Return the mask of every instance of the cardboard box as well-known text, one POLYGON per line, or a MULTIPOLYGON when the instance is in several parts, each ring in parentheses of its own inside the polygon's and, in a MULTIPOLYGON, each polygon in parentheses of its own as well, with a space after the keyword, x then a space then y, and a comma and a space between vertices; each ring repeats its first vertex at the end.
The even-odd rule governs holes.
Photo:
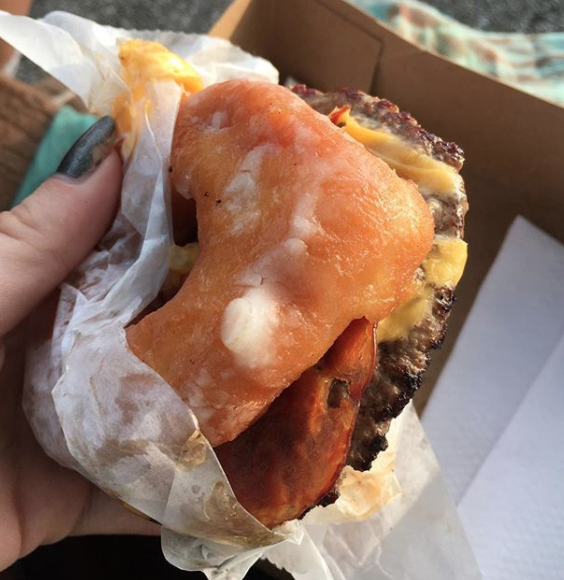
POLYGON ((211 31, 213 35, 226 38, 250 52, 267 58, 280 70, 282 81, 289 75, 313 87, 324 90, 350 86, 393 101, 401 108, 412 113, 426 129, 463 147, 467 160, 463 170, 470 206, 467 217, 466 238, 469 244, 469 259, 466 272, 457 290, 458 299, 449 322, 449 331, 442 349, 434 354, 432 363, 415 401, 421 411, 452 347, 484 277, 496 255, 507 230, 516 215, 520 214, 564 243, 564 108, 534 97, 482 75, 472 72, 403 40, 373 18, 343 0, 235 0, 211 31))

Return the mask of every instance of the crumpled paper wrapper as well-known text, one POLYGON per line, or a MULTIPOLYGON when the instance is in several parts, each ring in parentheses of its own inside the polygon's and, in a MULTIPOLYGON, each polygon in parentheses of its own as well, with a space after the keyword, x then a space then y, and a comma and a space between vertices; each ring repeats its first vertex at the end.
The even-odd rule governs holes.
MULTIPOLYGON (((99 246, 63 286, 52 337, 36 341, 29 352, 24 400, 25 411, 39 442, 54 460, 79 472, 109 493, 163 524, 162 549, 170 563, 187 570, 204 570, 208 578, 240 580, 257 559, 264 556, 301 579, 363 578, 375 554, 378 560, 390 533, 425 487, 436 479, 438 468, 425 454, 417 466, 417 486, 405 494, 388 506, 398 506, 385 514, 379 510, 400 492, 393 471, 395 441, 400 441, 404 419, 393 423, 390 450, 380 455, 361 484, 353 470, 346 470, 340 483, 342 495, 333 507, 312 509, 303 522, 290 522, 272 531, 264 527, 239 505, 210 445, 198 429, 196 418, 174 390, 127 349, 124 328, 157 294, 167 273, 167 254, 171 241, 167 202, 167 167, 181 89, 171 81, 157 81, 147 88, 151 114, 145 116, 133 151, 125 166, 121 209, 112 227, 99 246)), ((278 82, 278 72, 265 60, 253 57, 227 42, 205 36, 164 32, 127 31, 103 26, 63 12, 51 13, 41 22, 0 12, 0 36, 80 96, 92 113, 109 114, 115 97, 126 88, 119 75, 118 40, 133 37, 159 41, 194 65, 206 84, 242 77, 278 82)), ((420 451, 421 433, 405 445, 413 457, 420 451)), ((454 575, 449 561, 447 579, 476 577, 454 575)), ((399 573, 387 578, 409 578, 400 564, 399 573)), ((412 410, 403 416, 419 424, 412 410)), ((423 577, 443 578, 441 573, 423 577)))

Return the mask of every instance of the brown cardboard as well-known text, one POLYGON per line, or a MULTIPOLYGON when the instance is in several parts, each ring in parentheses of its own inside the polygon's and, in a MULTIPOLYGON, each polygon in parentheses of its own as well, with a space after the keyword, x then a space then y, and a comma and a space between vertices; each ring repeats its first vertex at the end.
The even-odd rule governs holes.
MULTIPOLYGON (((16 15, 28 15, 32 1, 32 0, 3 0, 1 9, 16 15)), ((8 44, 1 40, 0 41, 0 71, 6 65, 13 53, 13 49, 8 44)))
POLYGON ((449 331, 442 350, 435 353, 431 367, 416 401, 421 409, 454 343, 464 319, 514 217, 519 213, 564 243, 564 109, 461 67, 405 41, 372 18, 343 0, 236 0, 210 32, 215 35, 227 38, 250 52, 264 56, 280 69, 283 78, 290 75, 316 88, 327 90, 341 86, 351 86, 391 100, 414 115, 426 129, 461 145, 465 151, 467 160, 463 171, 470 204, 466 232, 470 250, 467 269, 457 291, 458 300, 450 320, 449 331))
POLYGON ((0 74, 0 211, 8 209, 35 154, 37 148, 43 136, 49 127, 58 107, 54 104, 49 96, 39 90, 13 79, 8 78, 0 74))

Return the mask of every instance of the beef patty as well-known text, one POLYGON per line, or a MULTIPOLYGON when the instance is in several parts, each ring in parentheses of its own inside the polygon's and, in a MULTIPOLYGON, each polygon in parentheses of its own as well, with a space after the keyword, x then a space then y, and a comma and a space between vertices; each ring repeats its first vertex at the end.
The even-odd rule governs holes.
MULTIPOLYGON (((378 340, 378 363, 372 382, 364 394, 352 441, 347 463, 355 469, 361 471, 367 470, 378 454, 387 447, 386 435, 392 419, 398 416, 420 386, 423 374, 429 364, 431 352, 442 344, 450 310, 454 300, 455 283, 439 284, 431 278, 424 262, 418 272, 421 287, 428 288, 428 306, 424 315, 400 337, 384 336, 378 340)), ((409 175, 418 185, 421 193, 430 207, 435 223, 435 242, 431 254, 437 253, 445 242, 462 239, 467 204, 463 180, 457 175, 464 161, 462 149, 454 143, 444 141, 422 128, 410 114, 401 111, 390 101, 373 97, 356 90, 346 89, 325 93, 299 85, 291 89, 317 111, 327 115, 344 107, 350 108, 350 116, 362 127, 393 135, 422 156, 440 162, 457 173, 448 189, 430 187, 428 181, 419 180, 416 175, 409 175)), ((402 168, 394 167, 401 176, 402 168)))

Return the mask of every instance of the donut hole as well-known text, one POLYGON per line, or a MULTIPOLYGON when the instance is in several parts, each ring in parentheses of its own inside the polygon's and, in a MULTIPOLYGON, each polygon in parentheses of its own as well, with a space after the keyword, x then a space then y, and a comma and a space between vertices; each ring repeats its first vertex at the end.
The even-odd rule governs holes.
POLYGON ((173 240, 175 245, 180 246, 184 246, 189 243, 197 242, 198 238, 198 228, 196 210, 196 204, 194 199, 186 197, 178 192, 174 188, 171 192, 171 206, 172 220, 173 240))
MULTIPOLYGON (((157 298, 160 307, 173 298, 180 289, 189 275, 198 255, 198 225, 195 199, 181 194, 172 186, 171 197, 171 209, 173 244, 169 249, 168 259, 169 265, 169 270, 157 298)), ((171 166, 170 172, 174 171, 171 166)))
MULTIPOLYGON (((169 265, 168 273, 156 297, 131 321, 130 325, 136 324, 149 314, 159 309, 174 297, 180 289, 189 275, 198 253, 198 227, 196 211, 196 204, 193 199, 185 197, 173 189, 171 193, 171 208, 173 243, 169 249, 168 259, 169 265)), ((172 172, 171 166, 168 173, 172 172)))

